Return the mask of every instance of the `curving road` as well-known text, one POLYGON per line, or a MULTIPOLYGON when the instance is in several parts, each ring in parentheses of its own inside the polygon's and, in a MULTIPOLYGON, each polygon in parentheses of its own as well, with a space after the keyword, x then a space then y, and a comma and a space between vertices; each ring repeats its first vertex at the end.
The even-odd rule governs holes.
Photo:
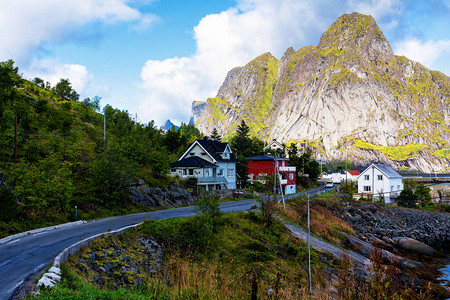
MULTIPOLYGON (((0 241, 0 300, 12 298, 22 287, 25 283, 31 280, 53 262, 54 258, 63 250, 69 246, 75 243, 97 234, 116 230, 125 227, 137 224, 145 220, 150 219, 161 220, 176 217, 184 217, 196 215, 193 211, 195 207, 191 206, 151 212, 108 218, 75 225, 70 227, 46 230, 9 240, 5 239, 0 241)), ((221 203, 220 206, 221 210, 226 213, 245 210, 251 208, 256 202, 255 198, 246 200, 236 201, 221 203)), ((312 196, 326 190, 328 190, 322 186, 304 193, 312 196)), ((299 194, 291 195, 285 198, 290 198, 299 194)))
MULTIPOLYGON (((70 227, 50 230, 23 236, 17 239, 8 241, 0 246, 0 300, 9 299, 28 281, 52 263, 54 258, 65 248, 77 242, 94 235, 112 230, 114 230, 136 224, 148 219, 154 219, 158 220, 176 217, 194 216, 194 206, 192 206, 151 212, 108 218, 80 224, 70 227)), ((253 199, 249 200, 245 200, 221 203, 221 210, 227 213, 229 212, 245 210, 250 208, 257 202, 253 199)))

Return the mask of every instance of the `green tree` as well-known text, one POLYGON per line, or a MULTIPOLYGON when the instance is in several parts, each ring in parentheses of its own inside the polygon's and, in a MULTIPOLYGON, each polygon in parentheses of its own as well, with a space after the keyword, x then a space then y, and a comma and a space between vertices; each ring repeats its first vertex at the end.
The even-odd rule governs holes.
POLYGON ((32 81, 33 83, 42 88, 45 88, 45 84, 44 80, 38 77, 35 77, 32 81))
POLYGON ((397 201, 400 206, 411 207, 415 207, 418 199, 417 200, 417 195, 410 189, 404 189, 397 198, 397 201))
POLYGON ((73 89, 69 80, 70 79, 60 79, 60 80, 53 89, 56 95, 63 98, 67 100, 76 101, 80 100, 79 99, 79 94, 73 89))
POLYGON ((92 172, 92 188, 97 199, 99 199, 101 203, 108 206, 121 205, 127 200, 129 189, 136 173, 136 165, 126 161, 121 157, 113 157, 109 154, 108 158, 101 158, 94 161, 92 172))
POLYGON ((212 131, 211 136, 210 138, 215 141, 221 141, 221 137, 220 137, 216 128, 214 127, 212 131))
POLYGON ((309 174, 309 176, 310 180, 315 181, 317 181, 318 177, 320 174, 320 167, 319 163, 315 160, 310 160, 306 162, 305 167, 305 174, 309 174))
POLYGON ((249 138, 250 129, 247 125, 243 119, 238 127, 236 133, 236 135, 231 138, 230 145, 232 149, 235 154, 240 155, 244 157, 248 157, 252 155, 253 154, 252 149, 252 141, 250 137, 249 138))
POLYGON ((418 201, 420 201, 425 204, 430 202, 431 200, 431 196, 430 191, 432 190, 428 187, 424 186, 423 182, 422 184, 421 182, 418 187, 414 190, 414 194, 415 194, 418 201))
POLYGON ((48 207, 55 207, 61 210, 65 209, 72 195, 74 189, 71 174, 71 163, 67 162, 61 162, 57 160, 55 154, 51 154, 35 163, 31 164, 21 159, 18 164, 16 169, 14 170, 10 179, 11 185, 15 180, 16 184, 13 194, 27 207, 39 210, 48 207))

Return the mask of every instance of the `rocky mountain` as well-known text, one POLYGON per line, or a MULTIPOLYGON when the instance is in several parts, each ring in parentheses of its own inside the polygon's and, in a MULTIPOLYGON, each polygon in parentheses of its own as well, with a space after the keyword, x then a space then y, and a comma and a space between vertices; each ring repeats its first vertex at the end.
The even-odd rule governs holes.
POLYGON ((204 101, 193 101, 191 109, 191 113, 190 118, 189 125, 194 125, 196 120, 200 117, 203 110, 206 104, 206 102, 204 101))
POLYGON ((179 128, 179 126, 177 126, 174 124, 168 119, 164 124, 162 127, 163 130, 168 130, 172 129, 173 126, 175 126, 175 130, 178 130, 179 128))
POLYGON ((250 127, 252 134, 268 141, 274 139, 289 144, 296 143, 299 148, 311 147, 317 155, 329 160, 347 158, 361 164, 376 160, 387 162, 399 169, 409 168, 426 172, 450 171, 450 78, 439 71, 433 71, 403 56, 394 55, 390 45, 372 17, 356 13, 340 16, 322 36, 317 46, 307 46, 296 51, 290 47, 279 61, 268 52, 256 58, 244 66, 232 69, 228 74, 216 97, 208 99, 194 123, 204 134, 209 134, 215 126, 223 136, 232 135, 243 118, 250 127))

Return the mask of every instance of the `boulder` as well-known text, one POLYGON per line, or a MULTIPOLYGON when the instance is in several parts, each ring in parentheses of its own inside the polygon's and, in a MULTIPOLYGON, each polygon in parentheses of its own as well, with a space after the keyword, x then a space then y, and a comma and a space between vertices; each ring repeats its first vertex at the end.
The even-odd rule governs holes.
POLYGON ((396 244, 396 246, 400 248, 405 251, 413 252, 421 254, 424 254, 432 256, 435 252, 435 250, 431 247, 426 244, 411 238, 407 237, 397 237, 392 239, 396 244))
POLYGON ((168 189, 168 193, 170 197, 173 202, 179 205, 192 205, 194 204, 196 200, 194 196, 187 191, 184 187, 178 184, 170 184, 168 189))

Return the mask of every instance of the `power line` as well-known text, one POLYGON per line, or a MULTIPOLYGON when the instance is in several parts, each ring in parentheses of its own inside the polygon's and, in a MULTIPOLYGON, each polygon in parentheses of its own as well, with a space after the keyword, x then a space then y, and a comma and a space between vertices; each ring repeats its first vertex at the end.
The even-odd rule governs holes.
POLYGON ((80 131, 87 127, 89 127, 89 125, 85 125, 83 126, 78 128, 70 131, 60 133, 48 134, 19 134, 23 136, 41 137, 61 136, 69 135, 76 132, 80 131))

